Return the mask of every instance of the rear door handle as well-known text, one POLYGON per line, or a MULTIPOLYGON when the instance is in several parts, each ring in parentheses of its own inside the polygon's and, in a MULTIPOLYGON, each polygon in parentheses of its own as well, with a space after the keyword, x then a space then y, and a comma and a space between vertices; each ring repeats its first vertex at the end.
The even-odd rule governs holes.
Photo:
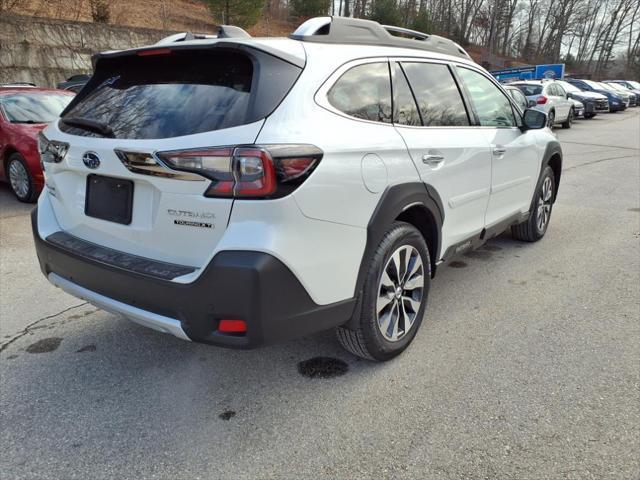
POLYGON ((434 167, 439 166, 444 160, 444 156, 439 154, 425 154, 422 158, 423 163, 434 167))
POLYGON ((506 152, 506 148, 501 146, 497 146, 493 148, 493 154, 496 156, 500 156, 505 154, 506 152))

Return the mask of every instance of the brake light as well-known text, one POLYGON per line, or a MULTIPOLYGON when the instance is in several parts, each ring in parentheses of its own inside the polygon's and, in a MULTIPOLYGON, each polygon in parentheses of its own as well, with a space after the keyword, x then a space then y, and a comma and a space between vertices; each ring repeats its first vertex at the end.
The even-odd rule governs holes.
POLYGON ((316 167, 323 155, 321 150, 311 145, 287 145, 280 145, 225 147, 163 152, 158 153, 157 157, 169 167, 178 170, 193 172, 211 179, 212 183, 204 194, 210 197, 265 198, 277 198, 287 195, 304 181, 316 167))
POLYGON ((167 55, 171 54, 171 49, 167 48, 159 48, 161 49, 156 49, 142 50, 137 52, 137 56, 154 56, 167 55))
POLYGON ((545 104, 547 103, 548 99, 546 96, 542 95, 537 98, 537 102, 536 103, 540 105, 545 104))

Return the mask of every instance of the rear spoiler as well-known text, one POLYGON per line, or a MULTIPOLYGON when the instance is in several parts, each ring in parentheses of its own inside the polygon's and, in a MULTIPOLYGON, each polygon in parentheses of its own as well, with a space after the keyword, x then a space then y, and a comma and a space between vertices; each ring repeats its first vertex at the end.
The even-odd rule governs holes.
POLYGON ((95 54, 91 57, 93 69, 95 70, 98 62, 103 59, 107 59, 137 55, 156 50, 174 51, 218 48, 237 49, 250 53, 251 50, 256 50, 270 55, 300 68, 304 68, 307 60, 303 59, 288 52, 275 48, 270 45, 256 41, 251 38, 224 38, 214 37, 212 38, 196 38, 193 40, 177 40, 164 44, 158 44, 131 49, 114 51, 108 51, 95 54))

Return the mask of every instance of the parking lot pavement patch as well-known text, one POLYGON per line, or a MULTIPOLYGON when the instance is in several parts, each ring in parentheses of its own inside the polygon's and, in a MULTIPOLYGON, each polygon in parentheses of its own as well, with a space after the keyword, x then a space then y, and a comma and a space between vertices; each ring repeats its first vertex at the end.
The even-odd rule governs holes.
POLYGON ((345 362, 339 359, 327 357, 315 357, 308 360, 302 361, 298 363, 298 371, 300 374, 309 378, 330 378, 344 375, 348 370, 348 364, 345 362))
POLYGON ((26 352, 34 354, 51 352, 57 349, 63 339, 58 337, 50 337, 38 341, 30 345, 26 348, 26 352))
POLYGON ((468 266, 466 262, 460 261, 453 261, 449 263, 449 267, 454 268, 465 268, 468 266))
POLYGON ((628 211, 635 212, 640 212, 640 208, 629 208, 628 211))
POLYGON ((96 345, 94 344, 89 344, 77 350, 76 353, 91 352, 96 351, 96 345))
POLYGON ((223 420, 227 421, 236 416, 236 412, 228 409, 218 415, 219 418, 223 420))
POLYGON ((484 260, 489 260, 492 258, 493 254, 492 252, 485 250, 475 250, 470 252, 469 252, 464 255, 465 257, 470 258, 484 260))

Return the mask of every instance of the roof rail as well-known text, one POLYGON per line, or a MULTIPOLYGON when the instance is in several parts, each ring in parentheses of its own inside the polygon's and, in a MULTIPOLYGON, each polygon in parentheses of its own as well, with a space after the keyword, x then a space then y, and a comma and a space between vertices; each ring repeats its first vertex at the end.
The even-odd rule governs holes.
POLYGON ((290 37, 296 40, 319 43, 344 44, 375 45, 397 47, 423 50, 457 56, 467 59, 471 59, 467 52, 456 43, 451 40, 438 36, 394 26, 382 25, 375 21, 333 16, 335 17, 315 17, 303 23, 290 37), (395 35, 391 33, 404 35, 405 37, 395 35))
POLYGON ((214 35, 210 34, 203 34, 188 32, 184 32, 171 35, 160 40, 154 45, 166 45, 186 41, 222 38, 249 38, 252 36, 240 27, 228 25, 219 25, 217 34, 214 35))

